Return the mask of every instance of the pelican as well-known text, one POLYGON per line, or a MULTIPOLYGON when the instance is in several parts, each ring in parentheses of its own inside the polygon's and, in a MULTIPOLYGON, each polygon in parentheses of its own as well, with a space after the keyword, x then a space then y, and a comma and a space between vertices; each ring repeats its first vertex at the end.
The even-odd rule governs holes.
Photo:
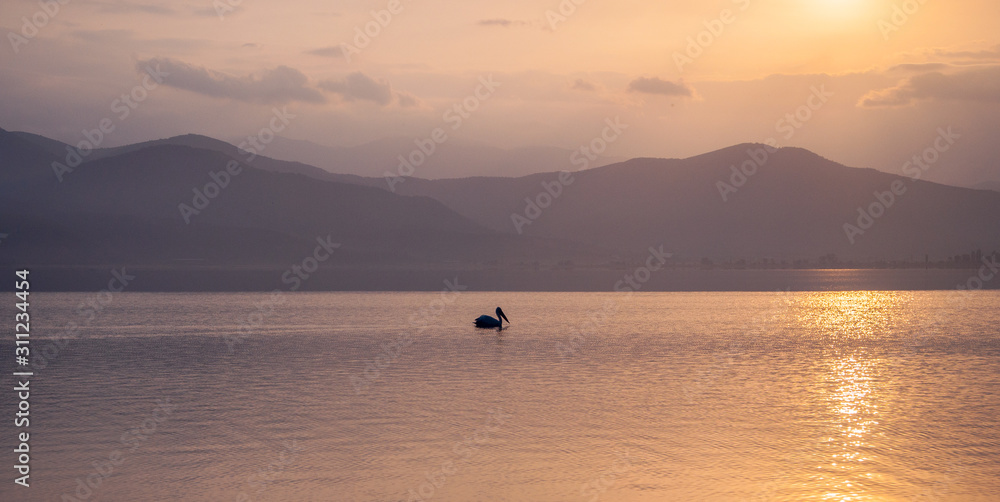
POLYGON ((506 317, 501 308, 497 307, 495 312, 497 316, 496 318, 487 315, 483 315, 475 319, 474 323, 477 328, 497 328, 502 329, 502 322, 505 321, 510 322, 506 317))

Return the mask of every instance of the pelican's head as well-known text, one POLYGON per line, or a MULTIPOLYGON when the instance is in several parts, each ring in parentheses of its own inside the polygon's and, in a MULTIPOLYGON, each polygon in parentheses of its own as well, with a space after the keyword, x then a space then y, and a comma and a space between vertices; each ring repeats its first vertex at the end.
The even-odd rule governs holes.
POLYGON ((507 322, 510 323, 510 322, 506 317, 500 307, 497 307, 496 310, 497 319, 499 320, 502 319, 507 322))

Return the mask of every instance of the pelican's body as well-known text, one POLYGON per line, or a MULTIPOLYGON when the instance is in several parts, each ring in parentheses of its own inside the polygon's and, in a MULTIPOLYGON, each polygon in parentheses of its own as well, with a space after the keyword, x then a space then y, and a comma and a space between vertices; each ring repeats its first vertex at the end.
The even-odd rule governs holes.
POLYGON ((501 308, 497 306, 496 313, 497 317, 495 318, 487 315, 483 315, 475 319, 474 323, 477 328, 498 328, 502 329, 502 322, 505 321, 510 322, 506 317, 501 308))

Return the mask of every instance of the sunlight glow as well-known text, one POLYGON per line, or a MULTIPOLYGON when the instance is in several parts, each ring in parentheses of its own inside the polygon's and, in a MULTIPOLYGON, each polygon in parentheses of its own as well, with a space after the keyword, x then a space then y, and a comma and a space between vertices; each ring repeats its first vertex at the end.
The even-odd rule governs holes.
POLYGON ((809 8, 811 9, 827 23, 835 21, 839 23, 852 22, 859 22, 868 17, 871 7, 870 3, 863 0, 807 0, 810 4, 809 8))
POLYGON ((857 10, 864 4, 864 0, 815 0, 813 1, 823 8, 834 10, 857 10))

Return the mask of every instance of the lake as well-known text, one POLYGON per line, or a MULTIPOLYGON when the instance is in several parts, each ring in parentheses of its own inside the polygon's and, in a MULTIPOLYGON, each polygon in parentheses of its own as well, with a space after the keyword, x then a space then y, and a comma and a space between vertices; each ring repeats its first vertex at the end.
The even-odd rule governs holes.
MULTIPOLYGON (((31 464, 31 489, 13 485, 10 467, 0 491, 2 500, 388 501, 931 500, 995 500, 1000 484, 1000 291, 881 292, 446 293, 49 293, 32 293, 31 464), (474 329, 471 321, 500 305, 513 323, 504 331, 474 329), (69 321, 81 326, 77 336, 55 343, 69 321)), ((2 340, 6 378, 11 383, 12 335, 2 340)), ((5 418, 15 414, 14 393, 0 393, 5 418)), ((4 448, 14 444, 13 420, 3 418, 4 448)), ((11 320, 13 300, 0 309, 11 320)))

